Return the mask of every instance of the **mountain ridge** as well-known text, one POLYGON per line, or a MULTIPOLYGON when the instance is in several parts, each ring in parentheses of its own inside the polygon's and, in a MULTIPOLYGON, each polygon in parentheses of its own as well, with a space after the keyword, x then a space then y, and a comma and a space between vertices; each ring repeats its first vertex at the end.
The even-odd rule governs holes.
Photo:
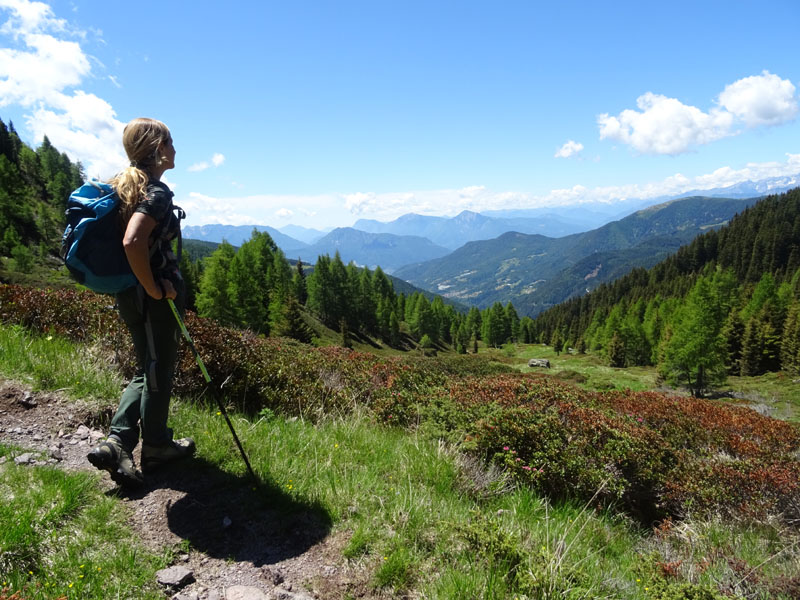
POLYGON ((580 279, 594 272, 583 289, 592 289, 601 283, 624 274, 637 266, 651 266, 665 257, 665 250, 673 251, 709 228, 720 226, 740 211, 756 202, 759 198, 739 199, 693 197, 660 203, 591 231, 558 238, 510 232, 491 240, 470 242, 445 257, 401 268, 394 274, 420 287, 482 307, 498 302, 512 302, 521 314, 534 316, 543 310, 581 292, 580 279), (575 272, 576 265, 584 265, 585 271, 575 272), (561 291, 553 282, 562 280, 561 291), (604 260, 587 260, 591 257, 604 260))

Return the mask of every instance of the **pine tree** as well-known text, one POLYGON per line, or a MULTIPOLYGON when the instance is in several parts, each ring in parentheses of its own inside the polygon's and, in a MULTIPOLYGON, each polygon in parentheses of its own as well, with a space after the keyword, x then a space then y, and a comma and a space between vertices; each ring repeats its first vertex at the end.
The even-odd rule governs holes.
POLYGON ((759 321, 754 316, 745 325, 741 351, 741 356, 739 362, 739 374, 743 376, 752 376, 761 374, 761 363, 763 351, 762 338, 759 331, 760 325, 759 321))
POLYGON ((235 315, 233 324, 259 333, 268 334, 270 329, 270 320, 269 307, 271 290, 265 274, 271 269, 272 255, 261 233, 254 230, 251 238, 238 249, 228 265, 227 281, 230 303, 235 315))
POLYGON ((392 347, 398 347, 400 342, 400 330, 399 321, 397 315, 395 311, 391 311, 389 319, 389 342, 392 347))
POLYGON ((781 365, 782 369, 790 372, 796 374, 800 373, 800 301, 796 300, 790 306, 784 327, 781 346, 781 365))
POLYGON ((279 334, 286 337, 290 337, 304 343, 311 343, 313 332, 304 320, 301 306, 297 299, 292 295, 290 295, 285 306, 284 317, 282 320, 283 326, 279 331, 279 334))
POLYGON ((228 289, 229 283, 228 273, 235 254, 234 247, 224 240, 206 260, 206 265, 201 279, 199 292, 197 298, 198 312, 201 316, 213 319, 224 325, 233 325, 237 321, 235 312, 228 289))
POLYGON ((700 396, 711 386, 722 382, 726 379, 727 342, 721 333, 732 302, 732 273, 715 273, 713 277, 699 277, 682 306, 676 313, 671 324, 672 334, 664 348, 663 361, 659 366, 660 372, 672 383, 686 383, 692 395, 700 396))
POLYGON ((352 349, 352 343, 350 330, 348 326, 346 318, 342 317, 339 324, 340 333, 341 345, 344 348, 352 349))
POLYGON ((302 261, 298 258, 292 280, 292 293, 296 299, 296 300, 301 306, 305 306, 308 296, 306 280, 302 261))
POLYGON ((626 367, 626 347, 624 339, 618 332, 614 332, 607 345, 606 351, 608 358, 609 366, 617 368, 626 367))
POLYGON ((559 329, 556 328, 553 333, 550 339, 550 344, 558 357, 563 348, 564 342, 563 338, 559 329))
POLYGON ((482 328, 482 316, 480 310, 476 307, 472 306, 468 312, 466 319, 465 326, 470 337, 474 336, 478 338, 480 337, 482 328))
POLYGON ((511 302, 508 302, 505 308, 506 317, 509 327, 510 341, 515 342, 521 341, 522 336, 521 333, 521 324, 520 319, 516 310, 511 302))

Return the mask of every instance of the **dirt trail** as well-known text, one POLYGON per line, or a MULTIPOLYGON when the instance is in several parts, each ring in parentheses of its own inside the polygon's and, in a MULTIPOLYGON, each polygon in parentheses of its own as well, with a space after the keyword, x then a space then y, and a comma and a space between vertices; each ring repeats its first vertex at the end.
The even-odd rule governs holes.
POLYGON ((198 457, 181 466, 170 466, 149 476, 144 487, 134 492, 121 491, 107 475, 98 473, 86 460, 87 451, 105 434, 96 425, 101 419, 55 393, 34 393, 17 383, 0 379, 0 442, 22 448, 24 453, 32 453, 30 464, 50 464, 66 469, 91 471, 99 475, 99 483, 106 492, 120 497, 128 509, 130 526, 145 546, 157 552, 166 548, 177 549, 174 565, 192 570, 194 582, 169 595, 177 600, 221 600, 227 598, 271 598, 289 600, 387 597, 369 586, 366 566, 346 562, 341 551, 348 538, 346 533, 332 534, 329 522, 320 511, 294 503, 276 490, 255 490, 245 481, 234 478, 198 457))

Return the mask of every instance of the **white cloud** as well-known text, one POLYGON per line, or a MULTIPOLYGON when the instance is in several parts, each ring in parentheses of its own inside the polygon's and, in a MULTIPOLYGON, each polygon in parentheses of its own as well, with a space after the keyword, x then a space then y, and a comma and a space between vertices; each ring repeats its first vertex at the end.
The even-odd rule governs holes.
POLYGON ((220 153, 214 153, 210 161, 203 161, 193 164, 186 169, 190 172, 201 172, 206 170, 213 166, 214 168, 221 166, 225 161, 225 157, 220 153))
MULTIPOLYGON (((175 200, 187 213, 187 224, 196 225, 216 223, 230 225, 275 225, 277 218, 275 214, 291 205, 293 211, 306 215, 301 224, 313 227, 338 226, 342 224, 342 215, 347 213, 343 207, 344 201, 342 196, 335 194, 327 194, 311 196, 265 195, 222 197, 214 197, 191 191, 187 196, 181 196, 175 200), (307 222, 310 217, 317 217, 312 225, 307 222)), ((283 221, 281 225, 286 224, 283 216, 283 221)))
POLYGON ((581 152, 584 148, 583 144, 576 142, 572 140, 569 140, 560 147, 556 152, 554 156, 556 158, 569 158, 581 152))
POLYGON ((43 3, 24 0, 0 0, 0 13, 7 12, 8 20, 0 26, 0 35, 8 39, 0 50, 0 107, 15 103, 29 110, 24 116, 27 127, 37 144, 46 134, 54 145, 74 160, 81 160, 88 175, 107 178, 119 171, 127 163, 121 145, 121 134, 124 124, 117 120, 115 112, 108 103, 92 94, 76 89, 91 72, 91 58, 84 53, 79 43, 69 38, 81 37, 68 31, 66 21, 55 18, 50 7, 43 3))
POLYGON ((677 173, 651 183, 590 188, 578 185, 569 188, 555 189, 542 196, 516 192, 496 192, 482 186, 474 186, 461 189, 386 193, 362 192, 347 194, 329 194, 314 196, 288 196, 266 195, 217 198, 195 193, 176 200, 188 213, 187 224, 196 225, 214 223, 238 225, 283 225, 291 215, 297 224, 320 229, 351 225, 359 218, 365 218, 390 221, 408 213, 444 216, 454 216, 464 210, 479 212, 500 209, 568 206, 594 202, 613 203, 628 199, 655 199, 667 196, 677 196, 690 192, 722 188, 748 181, 758 181, 770 178, 781 178, 786 185, 800 185, 800 154, 788 154, 784 162, 749 163, 739 168, 721 167, 710 173, 692 177, 677 173))
POLYGON ((729 135, 733 120, 731 113, 714 108, 707 114, 695 107, 686 105, 675 99, 648 92, 637 99, 638 110, 627 109, 615 117, 605 114, 599 115, 600 139, 610 138, 626 143, 638 151, 647 154, 679 154, 698 144, 705 144, 729 135))
POLYGON ((645 154, 678 154, 686 152, 694 147, 739 134, 736 126, 740 124, 750 128, 768 125, 777 125, 792 119, 798 113, 798 102, 795 96, 795 86, 789 81, 765 71, 761 75, 744 78, 728 85, 718 97, 718 105, 705 112, 697 107, 686 105, 676 99, 648 92, 637 98, 638 110, 626 109, 616 116, 605 113, 598 116, 597 120, 601 139, 610 139, 620 141, 645 154))
POLYGON ((39 31, 47 28, 58 31, 65 30, 66 22, 62 19, 56 19, 50 7, 46 3, 24 0, 0 0, 0 8, 10 9, 12 13, 12 18, 0 28, 0 33, 24 34, 39 31))
POLYGON ((744 78, 727 86, 719 96, 719 104, 738 118, 748 127, 767 126, 778 125, 794 118, 798 112, 798 103, 795 97, 795 86, 788 80, 783 80, 767 71, 763 71, 761 75, 744 78))

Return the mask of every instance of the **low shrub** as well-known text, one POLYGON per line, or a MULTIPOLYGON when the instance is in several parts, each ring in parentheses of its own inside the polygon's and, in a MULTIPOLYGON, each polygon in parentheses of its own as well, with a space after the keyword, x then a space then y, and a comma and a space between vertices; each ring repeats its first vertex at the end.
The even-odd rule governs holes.
MULTIPOLYGON (((690 512, 713 512, 757 518, 778 513, 789 523, 800 524, 800 426, 711 400, 671 397, 653 392, 608 391, 590 392, 542 374, 522 374, 479 355, 381 357, 338 347, 315 348, 285 338, 265 338, 246 331, 229 329, 190 313, 185 321, 213 381, 229 401, 250 415, 264 414, 263 410, 315 419, 364 407, 380 422, 391 425, 418 428, 506 468, 516 478, 551 496, 570 496, 586 500, 599 490, 598 503, 618 504, 647 523, 668 515, 682 516, 690 512)), ((72 290, 50 290, 0 284, 0 320, 104 347, 126 377, 134 368, 132 349, 110 298, 72 290)), ((206 387, 190 351, 183 347, 176 375, 176 393, 199 397, 206 387)))

